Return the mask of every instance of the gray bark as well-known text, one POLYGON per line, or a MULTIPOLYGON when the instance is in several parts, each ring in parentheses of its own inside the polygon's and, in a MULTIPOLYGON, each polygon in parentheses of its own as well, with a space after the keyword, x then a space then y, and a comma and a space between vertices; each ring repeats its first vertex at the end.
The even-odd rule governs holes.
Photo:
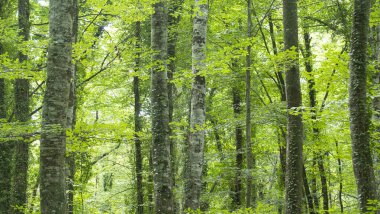
MULTIPOLYGON (((74 213, 74 203, 75 183, 76 161, 75 163, 76 154, 74 151, 70 151, 67 156, 66 160, 68 169, 67 174, 67 210, 69 214, 74 213)), ((74 130, 76 123, 77 97, 76 95, 77 79, 77 74, 78 66, 76 61, 72 67, 70 87, 69 101, 67 117, 67 128, 74 130)), ((79 15, 78 0, 73 0, 72 7, 72 43, 76 43, 78 39, 79 15)), ((71 143, 73 142, 68 142, 71 143)))
MULTIPOLYGON (((14 171, 13 182, 12 205, 15 207, 21 207, 25 206, 27 201, 28 169, 29 147, 29 142, 25 139, 20 141, 16 142, 15 155, 15 166, 14 171)), ((25 123, 30 120, 29 107, 29 80, 25 79, 16 79, 15 84, 15 117, 18 122, 25 123)), ((23 41, 29 40, 30 25, 29 20, 30 9, 29 0, 18 0, 18 18, 20 33, 19 33, 23 41)), ((19 52, 19 59, 20 63, 24 62, 29 58, 25 55, 19 52)), ((16 209, 14 213, 23 213, 23 210, 16 209)))
POLYGON ((206 83, 204 75, 200 73, 205 69, 206 47, 207 19, 208 17, 208 7, 207 3, 201 3, 203 1, 195 0, 195 4, 196 12, 193 23, 192 54, 192 70, 194 77, 192 85, 191 100, 190 131, 190 135, 187 158, 185 165, 186 171, 185 182, 184 205, 185 210, 190 209, 195 210, 200 207, 200 197, 202 186, 202 173, 204 162, 204 142, 205 132, 204 128, 205 120, 205 112, 206 104, 205 106, 206 83))
MULTIPOLYGON (((287 129, 288 132, 286 158, 286 180, 285 184, 286 188, 286 214, 301 214, 302 212, 302 186, 302 167, 303 163, 302 158, 303 132, 302 116, 299 108, 302 106, 302 98, 300 84, 298 54, 293 58, 288 60, 290 61, 286 65, 286 95, 288 112, 287 113, 288 122, 287 129)), ((284 36, 284 45, 285 50, 289 50, 293 48, 298 53, 298 29, 297 0, 283 0, 283 14, 284 36)))
MULTIPOLYGON (((169 112, 169 123, 173 122, 174 109, 175 91, 175 85, 173 82, 173 76, 176 71, 175 59, 176 57, 176 45, 178 36, 177 27, 181 17, 178 13, 181 8, 183 1, 181 0, 169 0, 168 17, 168 57, 169 61, 168 66, 168 90, 169 112)), ((172 173, 172 177, 173 187, 176 188, 176 173, 179 167, 176 163, 177 162, 175 141, 171 127, 169 127, 170 136, 171 154, 172 173)), ((174 212, 178 212, 179 204, 174 196, 174 212)))
POLYGON ((367 110, 366 95, 367 91, 366 87, 367 69, 367 47, 368 39, 369 17, 371 4, 371 0, 355 0, 354 5, 353 22, 351 38, 350 65, 349 103, 350 113, 350 123, 353 165, 357 185, 360 208, 362 214, 368 210, 368 201, 376 199, 376 188, 370 143, 369 132, 369 115, 367 110))
POLYGON ((72 0, 51 0, 49 4, 49 35, 50 39, 48 51, 46 88, 43 104, 41 144, 40 147, 40 164, 41 186, 40 190, 41 198, 41 214, 50 213, 62 214, 66 213, 66 196, 65 169, 66 135, 67 117, 70 89, 70 83, 72 76, 71 56, 72 52, 72 16, 71 12, 72 6, 72 0))
POLYGON ((173 213, 172 173, 170 154, 169 127, 168 87, 167 84, 167 68, 165 61, 167 58, 167 40, 168 36, 167 27, 167 19, 165 1, 160 1, 154 5, 154 12, 152 16, 151 41, 152 49, 154 52, 152 58, 155 65, 152 67, 151 74, 151 88, 152 128, 152 147, 153 169, 153 173, 155 200, 155 213, 173 213))

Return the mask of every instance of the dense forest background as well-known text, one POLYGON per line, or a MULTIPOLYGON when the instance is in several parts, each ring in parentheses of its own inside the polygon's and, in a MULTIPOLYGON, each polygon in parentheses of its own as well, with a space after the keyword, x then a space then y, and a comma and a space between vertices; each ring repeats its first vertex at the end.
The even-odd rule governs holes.
POLYGON ((49 0, 0 0, 0 213, 179 213, 183 212, 206 213, 369 213, 379 211, 380 159, 380 0, 374 0, 206 0, 49 0))

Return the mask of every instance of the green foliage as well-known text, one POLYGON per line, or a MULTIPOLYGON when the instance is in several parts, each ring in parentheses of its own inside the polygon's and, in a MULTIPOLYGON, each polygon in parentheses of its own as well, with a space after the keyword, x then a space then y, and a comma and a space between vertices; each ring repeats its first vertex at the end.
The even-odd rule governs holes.
MULTIPOLYGON (((207 212, 195 211, 188 213, 276 213, 279 208, 284 206, 279 147, 286 144, 283 134, 286 130, 286 103, 281 100, 279 74, 299 56, 303 102, 303 106, 291 113, 302 114, 305 128, 304 160, 308 180, 317 179, 318 198, 321 194, 320 173, 314 159, 316 153, 323 154, 331 200, 330 213, 339 212, 338 195, 341 182, 345 213, 357 213, 356 188, 352 167, 348 109, 348 47, 352 6, 351 1, 317 1, 305 0, 299 1, 300 13, 300 50, 305 49, 301 35, 306 29, 312 36, 312 58, 305 59, 303 55, 297 56, 294 50, 283 52, 281 1, 254 1, 253 26, 253 39, 247 39, 246 0, 230 1, 210 1, 210 12, 207 41, 207 68, 202 74, 207 80, 207 122, 203 128, 206 132, 206 149, 205 160, 207 167, 203 177, 204 185, 202 200, 209 205, 207 212), (245 114, 233 115, 232 90, 238 89, 242 98, 242 112, 246 111, 244 98, 247 46, 252 45, 252 139, 256 165, 252 171, 242 170, 243 184, 248 173, 252 175, 256 184, 257 196, 256 207, 251 210, 233 206, 232 197, 237 168, 236 163, 235 130, 237 125, 245 126, 245 114), (310 106, 308 80, 314 80, 316 93, 317 105, 313 110, 310 106), (274 54, 269 27, 269 11, 274 27, 274 37, 278 54, 274 54), (313 62, 313 74, 306 72, 305 66, 306 60, 313 62), (320 131, 317 137, 314 132, 316 128, 320 131)), ((76 163, 74 208, 76 213, 133 213, 136 208, 136 183, 134 139, 137 134, 142 142, 144 206, 146 213, 149 207, 148 194, 152 193, 153 185, 149 178, 152 173, 150 167, 150 69, 156 62, 151 62, 150 35, 150 16, 153 12, 151 0, 87 0, 80 3, 78 40, 73 46, 73 62, 77 67, 77 99, 76 124, 74 130, 67 130, 67 155, 75 155, 76 163), (141 114, 143 131, 134 134, 133 77, 139 77, 142 106, 141 114), (135 24, 138 20, 141 24, 141 45, 136 47, 135 24), (112 187, 103 188, 103 181, 107 180, 112 173, 112 187), (136 52, 140 53, 140 69, 135 68, 136 52)), ((32 111, 41 106, 45 88, 44 84, 48 39, 48 8, 44 1, 31 1, 31 40, 23 43, 18 34, 15 0, 8 5, 9 18, 0 19, 0 41, 4 52, 0 56, 0 77, 6 80, 7 114, 11 116, 14 106, 13 83, 16 78, 28 78, 31 83, 32 111), (20 51, 30 59, 21 64, 17 58, 20 51)), ((176 68, 172 82, 175 86, 173 98, 174 106, 173 120, 170 124, 175 153, 175 200, 180 205, 183 195, 184 155, 186 151, 189 129, 189 104, 193 75, 191 71, 191 57, 193 1, 185 0, 174 16, 181 18, 178 24, 169 30, 177 34, 176 57, 166 60, 174 62, 176 68)), ((26 140, 30 143, 29 194, 28 207, 33 207, 33 213, 39 213, 38 194, 33 196, 39 174, 39 138, 41 133, 40 112, 36 112, 29 123, 21 123, 7 119, 0 121, 0 143, 11 140, 26 140)), ((371 26, 379 25, 380 5, 378 0, 373 6, 371 17, 371 26)), ((374 146, 379 138, 378 121, 374 121, 371 132, 374 146)), ((371 60, 369 68, 372 74, 377 72, 376 62, 371 60)), ((368 91, 374 98, 377 94, 377 84, 368 91)), ((370 77, 368 85, 373 85, 370 77)), ((376 207, 378 202, 370 202, 376 207)), ((243 196, 246 191, 243 186, 243 196)))

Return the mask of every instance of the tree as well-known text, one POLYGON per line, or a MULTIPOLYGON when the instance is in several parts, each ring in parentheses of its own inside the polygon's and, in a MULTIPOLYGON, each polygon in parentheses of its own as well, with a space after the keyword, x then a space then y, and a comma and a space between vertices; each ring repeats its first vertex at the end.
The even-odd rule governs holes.
MULTIPOLYGON (((17 208, 21 207, 26 205, 27 199, 28 171, 29 147, 29 143, 27 138, 23 138, 22 140, 16 143, 15 150, 15 162, 13 188, 13 194, 12 196, 13 200, 12 204, 17 208)), ((15 84, 15 117, 18 122, 26 124, 30 119, 29 100, 29 79, 16 79, 15 84)), ((29 41, 30 23, 29 24, 30 9, 29 0, 18 0, 18 20, 20 32, 19 33, 23 41, 29 41)), ((20 51, 19 56, 19 63, 26 63, 29 57, 20 51)), ((23 213, 23 211, 17 209, 16 213, 23 213)))
POLYGON ((66 138, 67 114, 69 101, 70 83, 72 76, 71 56, 72 54, 72 16, 71 12, 72 6, 72 0, 51 0, 49 4, 50 13, 49 18, 49 35, 50 39, 48 51, 46 88, 43 104, 41 144, 40 147, 40 165, 41 185, 40 189, 41 195, 41 213, 66 213, 66 184, 65 180, 66 138))
MULTIPOLYGON (((255 198, 256 200, 256 192, 252 192, 252 174, 251 170, 253 169, 255 161, 252 152, 252 141, 251 136, 252 138, 251 129, 251 76, 252 56, 251 52, 252 46, 248 44, 247 48, 246 65, 246 89, 245 93, 246 99, 245 97, 246 107, 246 155, 247 167, 248 173, 247 171, 246 186, 247 190, 246 195, 246 207, 248 208, 256 203, 255 198)), ((247 0, 247 35, 248 39, 252 39, 252 0, 247 0)))
MULTIPOLYGON (((77 83, 77 79, 78 63, 79 62, 75 61, 72 66, 70 86, 69 99, 67 117, 67 127, 72 133, 75 129, 76 122, 77 102, 77 89, 76 91, 77 83)), ((66 162, 68 168, 67 173, 67 210, 69 214, 74 213, 74 203, 75 183, 76 159, 75 161, 76 153, 73 151, 68 151, 66 162)), ((79 8, 78 0, 73 0, 72 7, 72 43, 74 44, 78 42, 79 15, 79 8)), ((71 140, 70 144, 74 144, 71 140)))
POLYGON ((155 199, 155 213, 173 213, 172 170, 171 166, 169 132, 169 118, 168 97, 167 74, 167 68, 165 60, 167 59, 167 39, 168 35, 167 30, 167 20, 166 7, 164 1, 161 1, 154 4, 154 12, 151 21, 151 45, 154 52, 152 58, 154 65, 151 70, 151 107, 152 129, 152 148, 153 170, 153 175, 155 199))
MULTIPOLYGON (((135 76, 133 80, 134 100, 134 122, 135 128, 134 126, 135 132, 135 151, 136 173, 136 189, 137 207, 137 211, 136 213, 140 214, 144 214, 144 201, 143 186, 142 167, 143 163, 141 143, 140 136, 139 136, 142 130, 141 118, 140 114, 141 110, 140 91, 139 87, 140 87, 139 81, 140 81, 139 77, 135 76)), ((141 35, 141 24, 139 20, 136 24, 135 32, 137 53, 136 52, 135 66, 135 70, 137 76, 141 65, 141 55, 140 51, 141 35)))
POLYGON ((205 122, 205 112, 206 108, 205 104, 206 88, 206 81, 203 73, 205 68, 206 50, 207 18, 208 20, 208 4, 199 0, 195 0, 196 13, 193 21, 192 54, 192 72, 194 76, 191 93, 191 99, 190 132, 189 144, 187 150, 187 159, 185 165, 186 172, 185 181, 184 209, 190 209, 195 210, 200 207, 200 198, 202 186, 202 174, 204 162, 204 144, 205 132, 204 128, 205 122))
MULTIPOLYGON (((243 146, 243 129, 242 125, 238 122, 236 122, 235 127, 235 146, 236 154, 235 159, 236 169, 234 182, 233 189, 233 206, 237 208, 240 208, 242 204, 243 196, 242 172, 243 168, 243 153, 244 155, 243 146)), ((236 87, 235 86, 232 90, 233 106, 234 116, 236 120, 237 121, 238 121, 241 115, 242 110, 241 101, 241 97, 240 90, 236 87)))
MULTIPOLYGON (((11 171, 12 165, 12 157, 13 147, 12 142, 8 141, 9 140, 5 140, 0 143, 0 202, 0 211, 5 213, 10 212, 11 206, 11 180, 12 176, 11 171)), ((5 78, 0 78, 0 123, 6 123, 7 119, 6 83, 5 78)), ((8 1, 0 1, 0 20, 2 21, 6 19, 9 13, 8 1)), ((5 53, 5 49, 4 44, 0 43, 0 55, 5 53)))
POLYGON ((284 48, 287 53, 292 56, 287 59, 286 66, 286 87, 287 109, 287 129, 288 135, 287 142, 286 165, 286 214, 298 214, 302 213, 302 207, 300 201, 302 201, 302 172, 303 162, 302 157, 303 135, 303 131, 302 116, 300 110, 302 103, 302 96, 301 92, 299 71, 298 54, 298 29, 297 0, 283 0, 283 15, 284 37, 284 48), (290 53, 295 52, 295 55, 290 53))
POLYGON ((367 59, 367 45, 368 39, 369 17, 371 2, 370 0, 354 0, 354 6, 352 32, 351 36, 350 67, 349 99, 351 139, 353 168, 358 188, 359 203, 361 213, 367 212, 371 201, 376 199, 376 189, 373 165, 370 145, 369 124, 369 117, 367 109, 366 97, 367 59))

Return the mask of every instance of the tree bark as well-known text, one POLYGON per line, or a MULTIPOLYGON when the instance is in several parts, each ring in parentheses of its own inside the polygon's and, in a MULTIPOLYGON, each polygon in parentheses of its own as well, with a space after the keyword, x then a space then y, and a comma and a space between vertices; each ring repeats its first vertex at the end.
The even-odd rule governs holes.
MULTIPOLYGON (((182 2, 179 0, 170 0, 168 15, 168 61, 169 59, 168 68, 168 84, 169 118, 169 124, 173 122, 174 107, 175 93, 175 85, 173 82, 173 77, 176 70, 175 57, 176 59, 176 46, 178 35, 177 28, 176 30, 178 24, 180 20, 180 16, 178 13, 181 7, 182 2)), ((178 171, 178 166, 176 163, 176 146, 172 130, 169 125, 170 145, 171 158, 172 170, 172 176, 173 188, 177 187, 176 186, 176 180, 175 180, 177 169, 178 171)), ((179 203, 177 203, 175 196, 173 196, 174 204, 174 212, 178 212, 179 203)))
POLYGON ((298 29, 297 0, 283 0, 283 14, 284 36, 284 45, 285 51, 296 51, 297 53, 294 58, 288 59, 290 61, 286 63, 286 87, 287 109, 287 114, 288 122, 287 129, 288 133, 286 161, 286 214, 301 214, 302 212, 302 191, 302 156, 303 134, 302 116, 299 108, 302 106, 302 98, 300 84, 298 52, 298 29))
POLYGON ((310 191, 310 187, 309 186, 307 177, 306 172, 306 171, 304 164, 302 168, 303 170, 303 181, 304 189, 307 201, 308 209, 309 207, 309 212, 310 214, 314 214, 316 213, 314 207, 313 199, 312 195, 310 191))
MULTIPOLYGON (((283 124, 280 120, 279 128, 278 126, 278 130, 280 133, 278 134, 279 156, 280 162, 279 175, 280 199, 283 200, 283 192, 285 188, 286 161, 286 144, 287 140, 285 124, 283 124)), ((276 71, 277 87, 279 90, 281 96, 281 100, 282 102, 286 102, 285 80, 284 81, 283 72, 281 71, 276 71)), ((274 26, 272 18, 271 11, 268 15, 268 18, 270 34, 272 45, 273 53, 276 57, 278 54, 278 50, 275 36, 274 31, 274 26)), ((283 203, 281 200, 281 202, 278 209, 279 214, 283 214, 283 203)))
POLYGON ((233 104, 234 116, 237 122, 236 121, 235 128, 235 136, 236 158, 236 169, 234 187, 233 200, 233 204, 235 208, 239 208, 242 204, 242 192, 243 188, 242 181, 243 159, 243 129, 242 125, 238 121, 242 111, 241 106, 241 97, 240 92, 238 88, 233 88, 233 104))
MULTIPOLYGON (((67 128, 74 130, 76 123, 77 99, 77 89, 76 91, 77 83, 77 78, 78 62, 75 62, 73 66, 72 66, 70 87, 69 102, 67 116, 67 128)), ((74 213, 74 204, 75 184, 76 162, 76 151, 70 151, 67 155, 67 165, 68 169, 67 174, 68 181, 67 182, 67 212, 70 214, 74 213)), ((72 42, 76 43, 78 39, 79 17, 79 9, 78 0, 73 0, 72 7, 72 42)), ((72 141, 68 143, 73 143, 72 141)))
POLYGON ((50 39, 48 51, 46 88, 43 104, 41 144, 40 147, 40 164, 41 186, 40 192, 41 196, 41 214, 53 213, 62 214, 66 213, 66 184, 65 182, 66 136, 67 116, 70 90, 70 83, 72 76, 71 56, 72 54, 72 0, 51 0, 49 4, 49 35, 50 39))
MULTIPOLYGON (((28 172, 29 144, 29 143, 26 138, 16 143, 15 150, 15 164, 13 180, 13 185, 12 204, 15 208, 15 213, 23 213, 22 207, 26 205, 27 201, 28 172)), ((29 107, 29 80, 25 79, 16 79, 15 84, 15 117, 18 122, 25 124, 30 120, 29 107)), ((29 21, 30 9, 29 0, 18 0, 18 23, 20 31, 19 34, 24 42, 29 40, 30 25, 29 21)), ((19 53, 19 62, 24 63, 28 60, 28 56, 24 55, 23 53, 19 53)))
POLYGON ((369 130, 369 115, 367 109, 366 97, 367 60, 367 47, 368 39, 369 17, 371 4, 371 0, 354 0, 354 7, 352 33, 351 37, 350 66, 349 103, 350 113, 350 123, 353 165, 358 191, 360 210, 363 213, 368 211, 369 202, 376 199, 376 189, 373 165, 370 145, 369 130))
MULTIPOLYGON (((320 131, 316 124, 317 120, 317 102, 316 100, 317 92, 315 88, 315 83, 312 62, 311 41, 311 37, 307 29, 305 27, 304 31, 305 53, 305 67, 307 72, 309 76, 308 82, 309 96, 311 112, 311 117, 313 125, 313 138, 316 143, 319 139, 320 131)), ((316 154, 316 160, 320 176, 322 192, 323 204, 323 209, 325 214, 328 214, 329 206, 328 188, 325 169, 324 164, 324 157, 319 150, 316 154)), ((320 207, 318 201, 314 201, 316 208, 320 207)))
POLYGON ((152 16, 151 40, 153 53, 152 59, 155 65, 152 67, 151 74, 152 87, 151 92, 152 118, 152 146, 153 168, 153 174, 155 197, 155 213, 173 213, 172 173, 170 156, 169 123, 168 91, 167 78, 167 68, 165 60, 167 59, 167 40, 168 36, 167 27, 167 19, 165 1, 160 1, 154 5, 154 12, 152 16))
POLYGON ((142 152, 140 136, 139 137, 141 130, 142 132, 141 115, 140 117, 141 107, 139 83, 140 79, 137 75, 140 70, 141 52, 140 54, 141 40, 141 24, 138 20, 136 23, 135 31, 136 43, 136 47, 138 51, 136 54, 135 63, 135 75, 133 80, 134 100, 134 122, 135 140, 134 138, 135 144, 135 159, 136 169, 135 167, 136 173, 136 191, 137 207, 136 214, 144 214, 144 205, 143 182, 143 175, 142 177, 143 169, 142 170, 143 163, 142 152))
POLYGON ((344 208, 342 195, 343 193, 343 185, 342 178, 343 180, 342 173, 342 162, 340 156, 340 151, 339 144, 340 143, 336 142, 336 150, 338 158, 337 157, 338 167, 338 175, 339 185, 338 198, 340 210, 341 213, 344 213, 344 208))
POLYGON ((190 209, 195 210, 200 207, 200 198, 202 187, 202 173, 204 162, 204 144, 205 132, 204 128, 205 122, 205 113, 206 107, 205 103, 206 85, 204 74, 200 73, 205 70, 206 48, 207 22, 208 16, 208 4, 198 0, 195 0, 195 4, 196 12, 193 23, 192 54, 192 72, 194 76, 192 85, 191 98, 190 132, 189 144, 188 149, 188 153, 185 167, 188 171, 186 172, 185 181, 184 206, 184 210, 190 209))
MULTIPOLYGON (((248 45, 247 49, 246 62, 246 89, 245 93, 246 99, 246 156, 247 168, 246 189, 247 187, 246 196, 246 207, 249 208, 255 206, 256 202, 256 192, 252 192, 253 188, 252 170, 254 166, 255 159, 252 153, 252 143, 251 112, 251 68, 252 64, 251 55, 251 45, 248 45)), ((247 5, 247 23, 248 27, 247 32, 247 36, 250 40, 252 37, 252 1, 248 0, 247 5)))
MULTIPOLYGON (((372 28, 373 30, 373 41, 371 41, 375 44, 372 44, 373 49, 373 53, 372 60, 376 61, 377 65, 375 68, 376 70, 374 75, 373 76, 373 83, 375 86, 375 90, 374 97, 372 102, 373 108, 373 116, 374 124, 373 124, 376 132, 380 134, 380 98, 379 94, 380 86, 380 64, 379 66, 380 60, 380 24, 372 28)), ((379 167, 380 161, 380 140, 378 139, 374 139, 376 140, 374 157, 375 165, 379 167)), ((377 183, 376 182, 377 190, 380 186, 380 170, 376 166, 377 170, 375 170, 375 176, 377 183)))
MULTIPOLYGON (((11 209, 11 190, 12 184, 11 186, 12 174, 12 163, 13 143, 8 141, 3 141, 5 142, 0 142, 0 213, 9 213, 11 209)), ((7 115, 6 88, 5 79, 0 77, 0 123, 6 123, 7 115)), ((8 0, 3 0, 5 1, 0 1, 0 20, 7 18, 8 14, 6 5, 8 4, 8 0)), ((0 54, 4 54, 5 52, 3 45, 0 42, 0 54)))

